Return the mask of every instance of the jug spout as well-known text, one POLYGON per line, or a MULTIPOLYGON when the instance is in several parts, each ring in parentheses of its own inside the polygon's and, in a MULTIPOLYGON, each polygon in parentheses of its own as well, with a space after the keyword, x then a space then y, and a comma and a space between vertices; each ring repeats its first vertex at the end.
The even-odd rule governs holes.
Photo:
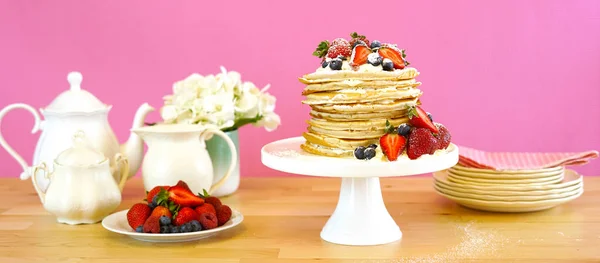
MULTIPOLYGON (((141 164, 143 157, 143 142, 141 137, 133 132, 131 132, 129 137, 127 141, 123 144, 121 146, 120 152, 124 154, 128 160, 129 166, 129 171, 127 177, 130 178, 136 174, 141 164)), ((133 122, 132 129, 138 128, 144 126, 144 121, 148 113, 154 111, 154 108, 147 103, 145 103, 140 106, 136 112, 133 122)))

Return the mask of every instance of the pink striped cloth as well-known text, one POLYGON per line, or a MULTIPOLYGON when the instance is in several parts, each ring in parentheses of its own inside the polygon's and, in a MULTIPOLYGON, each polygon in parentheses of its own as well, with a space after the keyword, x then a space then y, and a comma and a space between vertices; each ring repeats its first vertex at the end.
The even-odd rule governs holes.
POLYGON ((459 146, 459 164, 466 167, 497 170, 531 170, 561 166, 574 165, 580 165, 587 164, 590 160, 599 157, 599 152, 594 150, 577 153, 531 153, 509 152, 487 152, 462 146, 459 146))

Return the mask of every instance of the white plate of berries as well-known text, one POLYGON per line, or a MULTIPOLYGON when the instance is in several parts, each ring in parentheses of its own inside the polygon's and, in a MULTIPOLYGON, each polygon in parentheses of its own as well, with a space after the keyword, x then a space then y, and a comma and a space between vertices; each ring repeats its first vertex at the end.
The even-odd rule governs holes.
POLYGON ((210 237, 215 235, 222 231, 235 227, 243 221, 243 215, 237 211, 224 204, 217 197, 209 196, 206 192, 197 195, 192 192, 184 181, 179 181, 175 186, 157 186, 146 193, 146 199, 151 201, 136 203, 130 209, 117 212, 106 217, 101 221, 104 228, 113 232, 126 235, 138 240, 150 242, 182 242, 193 241, 210 237))

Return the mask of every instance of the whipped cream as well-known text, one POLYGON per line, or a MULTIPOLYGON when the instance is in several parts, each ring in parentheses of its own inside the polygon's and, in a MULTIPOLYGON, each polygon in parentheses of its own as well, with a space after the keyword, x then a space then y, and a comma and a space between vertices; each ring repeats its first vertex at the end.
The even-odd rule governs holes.
MULTIPOLYGON (((343 61, 341 70, 334 70, 337 71, 346 71, 367 72, 382 72, 384 67, 380 66, 374 66, 368 63, 359 66, 357 70, 354 70, 351 65, 350 67, 349 61, 345 60, 347 61, 343 61)), ((316 70, 316 72, 321 72, 334 71, 329 66, 324 68, 320 65, 316 70)), ((331 59, 327 57, 326 61, 331 61, 331 59)))

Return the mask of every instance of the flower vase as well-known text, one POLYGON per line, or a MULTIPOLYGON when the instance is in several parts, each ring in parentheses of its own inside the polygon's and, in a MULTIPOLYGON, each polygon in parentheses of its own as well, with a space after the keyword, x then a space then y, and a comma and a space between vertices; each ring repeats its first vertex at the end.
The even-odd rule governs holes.
MULTIPOLYGON (((227 143, 221 138, 217 136, 213 136, 211 139, 206 141, 206 147, 211 158, 213 169, 213 175, 214 173, 213 181, 216 182, 220 180, 225 174, 229 166, 229 162, 231 155, 227 143)), ((233 142, 236 148, 238 155, 237 162, 235 168, 223 185, 210 195, 220 197, 230 195, 234 193, 238 189, 240 182, 240 162, 239 137, 238 130, 224 132, 233 142)))

